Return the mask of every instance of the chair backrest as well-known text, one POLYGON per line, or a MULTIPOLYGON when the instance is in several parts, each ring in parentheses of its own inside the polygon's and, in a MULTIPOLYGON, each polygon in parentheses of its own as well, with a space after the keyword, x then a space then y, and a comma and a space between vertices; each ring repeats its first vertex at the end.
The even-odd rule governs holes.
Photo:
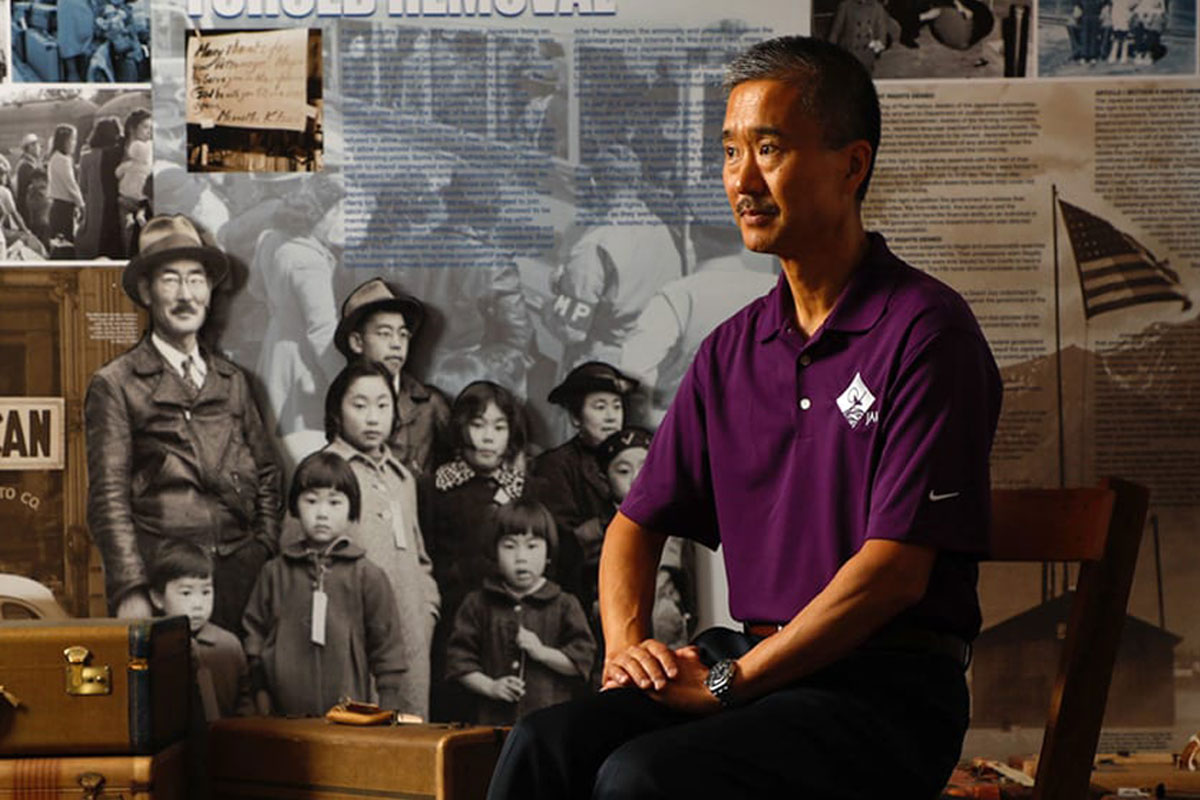
POLYGON ((1081 563, 1037 769, 1034 800, 1087 798, 1090 774, 1101 727, 1148 506, 1149 491, 1143 486, 1111 477, 1095 488, 997 490, 993 492, 991 559, 1003 561, 1077 561, 1081 563))

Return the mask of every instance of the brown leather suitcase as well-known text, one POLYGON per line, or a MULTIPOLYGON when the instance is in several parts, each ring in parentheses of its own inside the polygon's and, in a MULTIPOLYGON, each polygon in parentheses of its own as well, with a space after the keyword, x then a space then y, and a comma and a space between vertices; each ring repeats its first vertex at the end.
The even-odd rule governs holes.
POLYGON ((242 718, 217 720, 209 729, 208 761, 214 799, 247 800, 262 798, 289 798, 293 800, 361 800, 365 798, 395 798, 439 800, 483 800, 507 729, 431 724, 368 726, 339 725, 320 719, 242 718))
POLYGON ((189 628, 185 617, 147 620, 83 619, 7 622, 0 624, 0 715, 0 756, 83 754, 153 754, 186 736, 191 693, 189 628))
POLYGON ((70 756, 66 757, 0 758, 0 800, 53 800, 69 798, 101 800, 184 800, 187 796, 186 765, 183 742, 179 742, 156 755, 70 756))

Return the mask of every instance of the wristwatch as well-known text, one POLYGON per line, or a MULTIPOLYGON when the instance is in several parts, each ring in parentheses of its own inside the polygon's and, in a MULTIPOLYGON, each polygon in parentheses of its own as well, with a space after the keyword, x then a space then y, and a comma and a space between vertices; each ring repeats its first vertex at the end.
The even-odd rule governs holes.
POLYGON ((723 708, 731 708, 734 704, 732 693, 732 684, 737 672, 737 660, 725 658, 718 661, 710 669, 704 681, 705 686, 719 702, 723 708))

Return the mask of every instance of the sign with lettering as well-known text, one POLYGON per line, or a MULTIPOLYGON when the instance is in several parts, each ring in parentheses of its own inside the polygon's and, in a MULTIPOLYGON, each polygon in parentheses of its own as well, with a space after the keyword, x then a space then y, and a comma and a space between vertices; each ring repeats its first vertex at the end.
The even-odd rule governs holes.
POLYGON ((204 127, 223 126, 262 129, 304 131, 309 109, 307 102, 307 28, 292 28, 279 30, 195 35, 188 39, 187 58, 187 121, 204 127))
POLYGON ((65 427, 64 399, 60 397, 0 397, 0 470, 62 469, 64 465, 65 427))

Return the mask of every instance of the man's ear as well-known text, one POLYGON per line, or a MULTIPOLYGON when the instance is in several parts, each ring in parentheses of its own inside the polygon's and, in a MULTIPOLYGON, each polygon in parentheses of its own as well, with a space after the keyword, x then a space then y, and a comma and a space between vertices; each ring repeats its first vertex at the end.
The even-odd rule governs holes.
POLYGON ((165 611, 165 600, 161 592, 152 588, 148 592, 151 603, 157 611, 161 613, 165 611))
POLYGON ((348 336, 347 343, 350 350, 357 355, 363 355, 364 351, 364 344, 362 334, 357 331, 351 331, 348 336))
POLYGON ((847 165, 846 178, 853 183, 855 192, 865 179, 871 163, 872 149, 869 143, 864 140, 858 140, 847 145, 848 160, 847 165))

